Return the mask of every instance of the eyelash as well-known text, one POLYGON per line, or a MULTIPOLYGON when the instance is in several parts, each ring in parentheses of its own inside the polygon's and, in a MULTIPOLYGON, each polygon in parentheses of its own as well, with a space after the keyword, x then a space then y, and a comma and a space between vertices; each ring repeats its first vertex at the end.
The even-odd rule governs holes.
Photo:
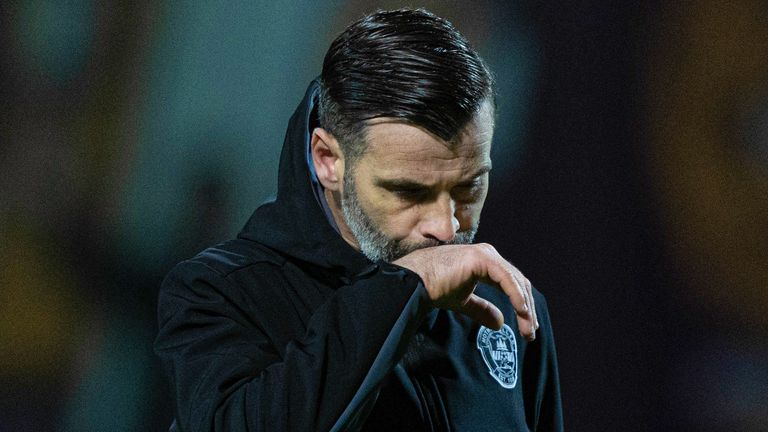
POLYGON ((479 192, 482 186, 482 181, 477 181, 470 184, 456 186, 459 188, 459 192, 463 194, 468 194, 465 196, 474 197, 478 191, 479 192))
POLYGON ((393 191, 393 193, 398 196, 404 198, 413 198, 428 194, 428 191, 417 189, 398 189, 393 191))
MULTIPOLYGON (((417 199, 425 196, 430 193, 428 190, 416 189, 397 189, 392 191, 394 194, 403 199, 417 199)), ((462 193, 473 194, 480 189, 482 185, 482 181, 477 180, 471 183, 458 185, 453 189, 459 189, 462 193)))
POLYGON ((482 184, 481 180, 476 180, 471 183, 459 185, 457 186, 458 188, 467 189, 474 189, 479 188, 482 184))

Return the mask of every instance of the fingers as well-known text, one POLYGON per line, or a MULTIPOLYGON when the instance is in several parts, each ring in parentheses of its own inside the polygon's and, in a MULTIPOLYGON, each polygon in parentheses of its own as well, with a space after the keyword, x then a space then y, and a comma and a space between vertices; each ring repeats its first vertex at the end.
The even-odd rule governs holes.
POLYGON ((535 333, 539 326, 537 316, 537 312, 535 308, 535 303, 533 297, 532 287, 529 280, 522 275, 519 271, 510 264, 512 270, 512 275, 517 285, 522 287, 522 291, 525 297, 526 304, 528 308, 530 316, 525 321, 525 325, 529 326, 531 335, 532 335, 531 340, 535 340, 535 333))
POLYGON ((472 293, 465 303, 458 308, 457 311, 478 322, 484 326, 496 330, 501 330, 504 320, 502 312, 494 305, 488 301, 472 293))
POLYGON ((475 283, 480 280, 487 282, 495 286, 506 294, 514 308, 521 336, 531 341, 535 339, 535 333, 538 325, 531 284, 516 268, 501 257, 492 245, 487 244, 447 245, 417 250, 393 262, 418 273, 424 282, 433 304, 439 308, 454 310, 463 314, 489 328, 499 329, 503 326, 504 318, 500 310, 488 301, 473 294, 475 283))
POLYGON ((538 320, 537 311, 535 307, 535 303, 533 295, 532 286, 530 282, 527 278, 523 277, 526 289, 530 300, 530 304, 533 315, 534 331, 538 330, 540 326, 538 320))
POLYGON ((529 281, 513 266, 496 253, 495 249, 488 245, 485 250, 490 252, 490 259, 486 260, 487 264, 487 275, 491 282, 498 286, 509 297, 517 316, 518 326, 521 335, 530 341, 535 340, 535 332, 537 328, 537 320, 531 286, 529 281))

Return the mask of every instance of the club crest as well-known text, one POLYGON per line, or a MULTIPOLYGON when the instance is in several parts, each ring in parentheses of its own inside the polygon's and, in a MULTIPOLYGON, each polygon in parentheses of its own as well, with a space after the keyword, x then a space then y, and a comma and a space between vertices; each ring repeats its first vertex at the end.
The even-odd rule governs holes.
POLYGON ((497 331, 481 326, 478 332, 477 339, 477 347, 480 352, 483 359, 489 370, 490 375, 503 387, 510 389, 516 385, 517 379, 517 348, 514 334, 510 327, 504 324, 502 329, 497 331))

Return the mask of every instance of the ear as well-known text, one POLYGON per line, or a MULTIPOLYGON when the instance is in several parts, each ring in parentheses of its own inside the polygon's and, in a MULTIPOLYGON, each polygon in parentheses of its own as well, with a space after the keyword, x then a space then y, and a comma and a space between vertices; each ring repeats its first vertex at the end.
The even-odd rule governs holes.
POLYGON ((344 176, 344 162, 343 155, 337 140, 326 130, 318 127, 313 130, 311 140, 311 152, 314 166, 318 179, 323 187, 331 191, 340 191, 342 180, 344 176))

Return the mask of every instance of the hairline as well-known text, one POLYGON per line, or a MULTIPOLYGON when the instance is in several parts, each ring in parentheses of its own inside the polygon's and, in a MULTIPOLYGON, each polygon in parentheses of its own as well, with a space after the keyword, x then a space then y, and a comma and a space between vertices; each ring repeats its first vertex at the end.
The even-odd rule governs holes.
POLYGON ((425 126, 409 120, 405 118, 384 116, 371 118, 357 123, 363 123, 358 132, 353 134, 353 137, 341 137, 334 135, 329 131, 339 143, 347 169, 354 170, 359 160, 363 158, 367 152, 370 144, 368 140, 368 133, 370 126, 379 124, 392 123, 407 125, 415 127, 428 134, 442 143, 445 143, 448 149, 452 150, 459 144, 459 140, 463 132, 477 117, 485 106, 487 102, 491 103, 493 131, 495 127, 497 116, 497 106, 495 93, 492 89, 490 93, 481 100, 472 115, 458 130, 456 134, 447 140, 441 138, 425 126), (346 139, 362 140, 358 151, 345 153, 345 150, 357 145, 345 142, 346 139))

